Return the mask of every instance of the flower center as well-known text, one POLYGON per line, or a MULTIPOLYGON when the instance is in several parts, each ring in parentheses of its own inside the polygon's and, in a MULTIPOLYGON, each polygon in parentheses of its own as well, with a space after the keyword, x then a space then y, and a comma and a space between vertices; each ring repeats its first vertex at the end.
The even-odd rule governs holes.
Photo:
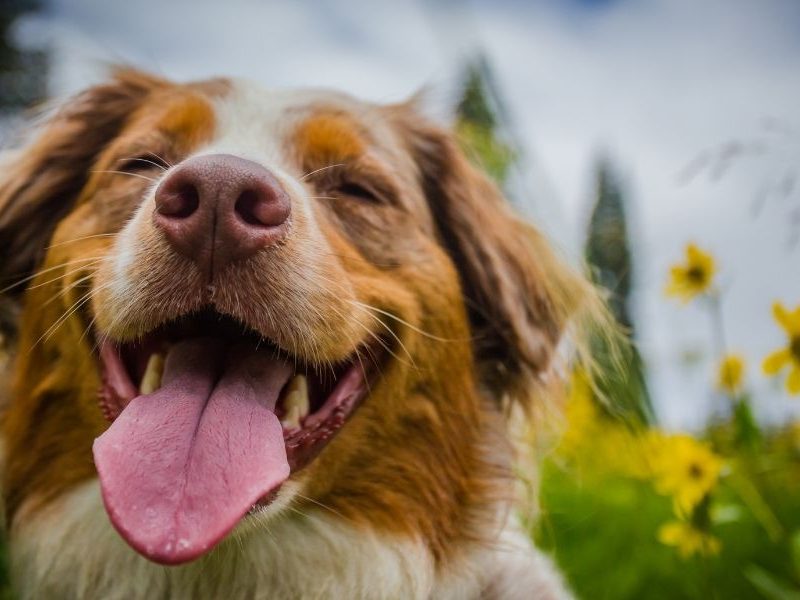
POLYGON ((789 347, 790 352, 792 356, 796 362, 800 363, 800 335, 796 335, 791 337, 789 347))
POLYGON ((686 275, 687 279, 694 283, 699 284, 703 283, 706 278, 705 270, 700 267, 696 266, 692 266, 687 270, 686 275))
POLYGON ((692 479, 701 479, 704 471, 702 467, 696 463, 692 463, 689 467, 689 474, 692 479))

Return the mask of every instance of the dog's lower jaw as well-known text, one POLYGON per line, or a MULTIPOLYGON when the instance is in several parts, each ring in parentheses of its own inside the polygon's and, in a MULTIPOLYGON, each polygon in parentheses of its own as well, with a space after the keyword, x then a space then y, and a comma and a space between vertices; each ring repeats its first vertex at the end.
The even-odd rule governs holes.
POLYGON ((263 523, 247 523, 209 555, 185 566, 165 568, 147 560, 130 549, 111 526, 102 505, 96 479, 83 484, 46 509, 17 522, 11 529, 10 558, 13 583, 21 600, 46 597, 70 598, 145 599, 261 598, 280 599, 284 598, 423 599, 430 598, 459 600, 475 598, 560 600, 571 597, 547 559, 536 551, 511 517, 499 532, 489 534, 485 543, 454 549, 454 559, 441 569, 423 541, 389 536, 354 527, 321 509, 304 510, 301 516, 289 510, 263 523))

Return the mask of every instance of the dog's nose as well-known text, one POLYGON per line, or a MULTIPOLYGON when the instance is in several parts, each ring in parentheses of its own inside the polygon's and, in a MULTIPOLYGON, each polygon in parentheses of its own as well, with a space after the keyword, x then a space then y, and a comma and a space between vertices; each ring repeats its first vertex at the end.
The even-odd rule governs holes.
POLYGON ((156 190, 153 221, 176 251, 191 259, 205 272, 216 273, 229 263, 250 257, 260 250, 276 243, 285 237, 291 208, 289 196, 272 173, 257 163, 233 155, 217 154, 194 157, 187 160, 171 172, 156 190))

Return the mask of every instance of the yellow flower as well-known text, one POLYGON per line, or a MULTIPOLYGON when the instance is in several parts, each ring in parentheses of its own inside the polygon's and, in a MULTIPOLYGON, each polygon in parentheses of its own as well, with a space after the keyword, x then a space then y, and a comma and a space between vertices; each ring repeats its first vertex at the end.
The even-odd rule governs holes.
POLYGON ((723 464, 721 459, 705 444, 688 435, 678 434, 658 438, 650 447, 652 451, 652 466, 656 489, 659 493, 672 496, 675 511, 680 516, 688 515, 716 485, 723 464))
POLYGON ((566 407, 566 419, 567 427, 561 440, 561 450, 567 452, 574 451, 593 438, 593 430, 599 421, 590 383, 587 374, 579 368, 574 370, 571 376, 566 407))
POLYGON ((800 305, 790 312, 779 302, 773 304, 773 315, 778 324, 786 331, 788 338, 787 346, 776 351, 766 357, 763 363, 763 370, 768 375, 775 375, 789 365, 789 372, 786 382, 786 388, 790 394, 800 394, 800 305))
POLYGON ((603 478, 611 474, 629 477, 650 478, 649 464, 642 449, 641 434, 622 422, 604 416, 594 395, 589 375, 581 368, 577 368, 572 373, 566 407, 566 426, 554 457, 561 465, 566 459, 581 479, 591 477, 603 478))
POLYGON ((719 365, 718 372, 718 379, 717 384, 720 390, 734 396, 740 392, 744 381, 745 365, 745 361, 740 355, 734 354, 725 355, 719 365))
POLYGON ((698 248, 695 244, 689 244, 686 248, 686 262, 672 266, 670 270, 670 278, 665 291, 668 296, 674 296, 688 301, 696 296, 707 292, 711 287, 716 269, 715 262, 712 256, 698 248))
POLYGON ((672 521, 660 526, 658 533, 658 540, 665 545, 676 547, 682 558, 687 558, 696 554, 704 556, 713 556, 719 553, 721 545, 719 539, 697 528, 690 523, 682 521, 672 521))

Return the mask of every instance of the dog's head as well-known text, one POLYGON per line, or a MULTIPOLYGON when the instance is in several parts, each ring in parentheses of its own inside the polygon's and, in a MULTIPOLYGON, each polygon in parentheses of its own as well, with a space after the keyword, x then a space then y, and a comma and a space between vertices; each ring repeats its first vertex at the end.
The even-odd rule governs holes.
POLYGON ((529 408, 529 390, 550 372, 556 347, 569 321, 591 293, 587 284, 558 261, 539 233, 516 218, 493 185, 467 161, 450 135, 421 118, 411 105, 376 106, 330 92, 275 92, 225 80, 179 85, 132 71, 119 71, 111 82, 88 90, 54 114, 0 174, 0 248, 4 280, 25 282, 12 395, 3 425, 8 454, 4 488, 9 516, 23 519, 86 479, 99 475, 107 513, 123 537, 138 551, 159 562, 180 563, 205 553, 243 519, 273 518, 291 504, 316 503, 355 523, 423 538, 436 550, 469 532, 476 509, 492 502, 508 467, 499 433, 508 402, 529 408))

